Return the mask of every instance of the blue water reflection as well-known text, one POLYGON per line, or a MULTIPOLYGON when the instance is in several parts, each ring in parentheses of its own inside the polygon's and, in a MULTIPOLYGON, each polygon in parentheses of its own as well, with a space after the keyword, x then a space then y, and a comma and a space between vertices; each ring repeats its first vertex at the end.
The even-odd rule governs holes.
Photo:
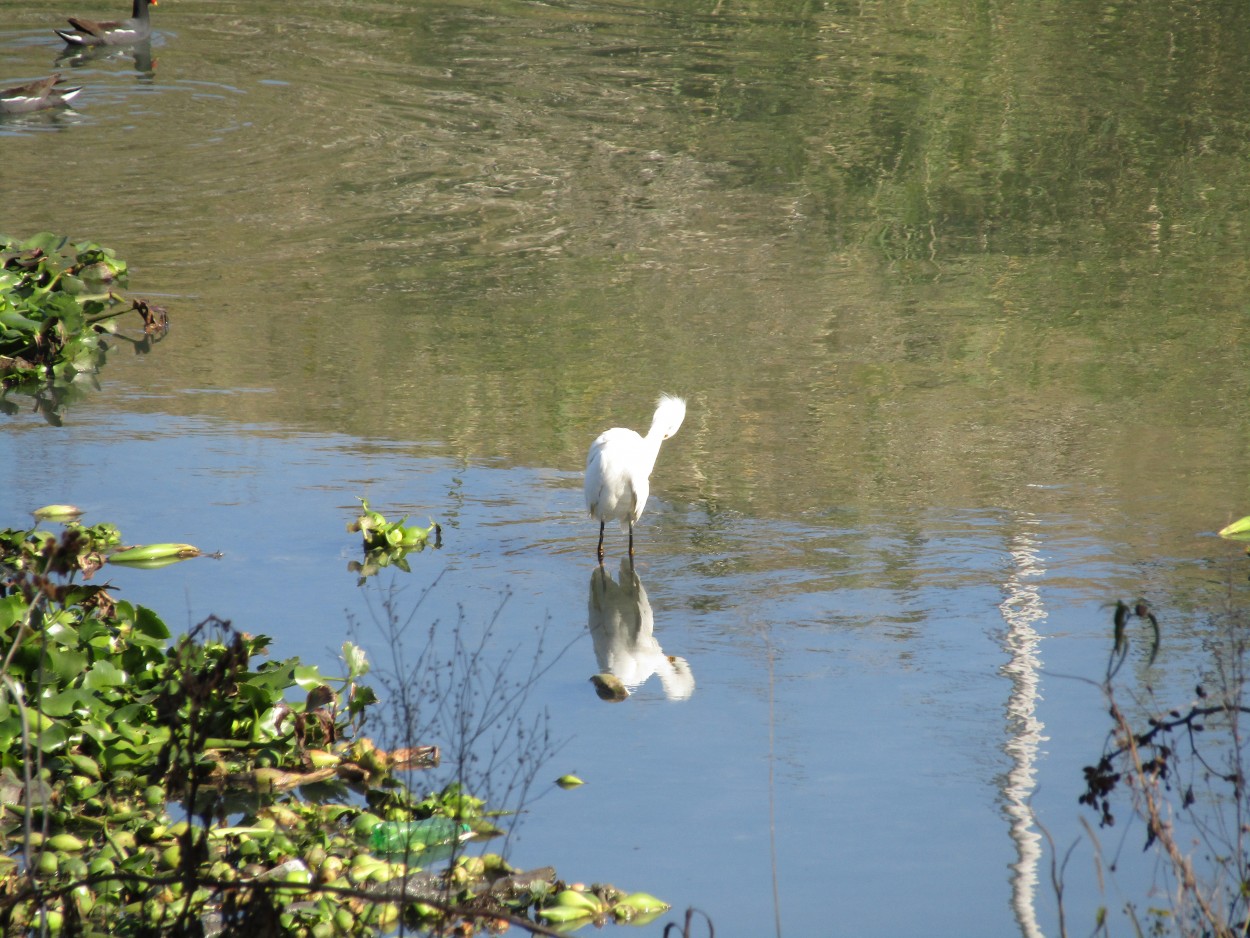
MULTIPOLYGON (((931 934, 1053 933, 1054 903, 1041 862, 1035 810, 1064 846, 1078 837, 1080 771, 1103 743, 1102 703, 1095 687, 1066 675, 1098 676, 1108 636, 1099 603, 1108 591, 1138 580, 1117 567, 1112 550, 1066 519, 993 510, 899 519, 837 513, 802 523, 745 517, 656 498, 648 509, 646 556, 612 574, 590 558, 596 527, 584 517, 577 471, 530 469, 450 458, 438 445, 416 446, 197 420, 107 414, 87 406, 67 431, 47 427, 34 416, 11 423, 0 440, 0 483, 12 524, 41 503, 70 502, 119 525, 127 541, 190 541, 223 557, 190 561, 160 571, 104 570, 123 597, 152 606, 178 631, 214 613, 244 630, 274 635, 276 654, 297 654, 335 673, 338 648, 350 635, 383 670, 390 654, 377 615, 383 598, 418 613, 410 651, 457 628, 473 633, 495 623, 485 653, 497 662, 541 648, 545 669, 531 701, 549 716, 558 751, 549 776, 576 771, 588 784, 572 793, 552 790, 529 805, 511 845, 517 865, 552 864, 577 876, 660 892, 678 904, 703 907, 728 934, 765 934, 773 921, 770 849, 775 839, 782 919, 804 934, 829 915, 851 934, 886 935, 913 928, 931 934), (346 564, 360 555, 357 537, 344 529, 358 509, 357 495, 391 516, 434 517, 444 526, 444 548, 411 555, 411 575, 383 573, 360 588, 346 564), (631 694, 624 706, 603 706, 586 683, 591 664, 620 678, 631 694)), ((1090 882, 1069 884, 1069 907, 1088 912, 1101 901, 1090 882)))

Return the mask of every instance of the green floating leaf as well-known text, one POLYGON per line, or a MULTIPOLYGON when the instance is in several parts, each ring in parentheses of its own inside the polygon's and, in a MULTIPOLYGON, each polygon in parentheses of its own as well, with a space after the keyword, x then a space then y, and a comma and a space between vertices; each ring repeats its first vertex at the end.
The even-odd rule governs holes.
POLYGON ((28 250, 38 250, 50 254, 58 253, 68 242, 68 237, 45 231, 31 236, 21 243, 22 248, 28 250))
POLYGON ((101 773, 99 765, 96 760, 84 755, 77 753, 68 753, 64 756, 72 765, 77 772, 93 779, 101 779, 101 773))
POLYGON ((21 595, 16 594, 0 599, 0 630, 7 631, 13 624, 26 618, 29 608, 28 604, 21 595))
POLYGON ((95 697, 88 691, 80 688, 74 688, 44 697, 40 701, 40 709, 47 715, 53 717, 64 717, 79 709, 88 710, 96 701, 95 697))
POLYGON ((145 748, 139 748, 124 742, 117 742, 116 744, 105 748, 101 753, 101 761, 108 771, 112 772, 140 765, 154 757, 155 753, 145 748))
POLYGON ((670 905, 650 894, 642 892, 635 892, 621 898, 615 904, 614 909, 627 909, 632 912, 637 913, 661 912, 669 909, 670 905))
POLYGON ((87 664, 88 658, 87 653, 76 647, 72 648, 58 645, 49 646, 47 651, 49 663, 53 672, 62 682, 68 682, 83 672, 87 664))
POLYGON ((382 513, 370 509, 368 501, 358 497, 362 507, 362 513, 346 527, 349 532, 361 532, 365 559, 365 563, 351 562, 348 569, 361 574, 360 584, 364 583, 366 578, 377 573, 379 569, 393 565, 407 572, 411 572, 405 559, 408 553, 422 550, 431 543, 435 548, 441 547, 441 527, 431 519, 428 527, 424 528, 416 525, 405 525, 408 515, 395 522, 389 522, 382 513))
POLYGON ((571 789, 580 786, 584 784, 583 780, 572 774, 566 774, 556 780, 556 784, 563 789, 571 789))
MULTIPOLYGON (((64 745, 69 737, 69 732, 64 726, 42 714, 28 713, 28 722, 30 729, 32 745, 46 753, 55 751, 64 745)), ((0 735, 9 735, 6 733, 0 733, 0 735)))
POLYGON ((607 909, 607 905, 601 897, 594 893, 570 888, 558 892, 554 898, 556 908, 562 908, 575 911, 581 914, 592 915, 602 914, 607 909))
POLYGON ((314 665, 301 665, 293 666, 291 675, 295 683, 303 690, 310 692, 323 685, 326 679, 321 673, 318 667, 314 665))
POLYGON ((110 563, 135 566, 152 563, 170 563, 200 555, 200 550, 193 545, 176 543, 159 543, 137 546, 116 552, 107 557, 110 563))
POLYGON ((593 684, 597 695, 600 699, 610 702, 620 702, 626 699, 629 695, 628 691, 621 680, 607 671, 593 676, 589 679, 593 684))
POLYGON ((586 909, 557 905, 538 910, 536 914, 540 917, 556 923, 565 923, 590 918, 594 913, 586 909))
POLYGON ((73 505, 60 504, 58 505, 48 505, 35 510, 33 514, 36 519, 40 520, 57 522, 74 519, 82 515, 83 510, 73 505))
POLYGON ((0 310, 0 329, 18 332, 37 332, 40 327, 40 323, 28 318, 13 310, 0 310))
POLYGON ((1221 537, 1236 539, 1250 539, 1250 516, 1246 516, 1233 522, 1222 529, 1218 532, 1221 537))

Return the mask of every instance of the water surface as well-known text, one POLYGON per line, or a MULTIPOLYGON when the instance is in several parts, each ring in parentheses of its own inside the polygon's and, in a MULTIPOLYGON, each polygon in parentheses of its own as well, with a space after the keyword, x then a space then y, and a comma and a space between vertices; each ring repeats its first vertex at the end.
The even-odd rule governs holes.
POLYGON ((1133 657, 1134 672, 1180 702, 1204 668, 1206 613, 1239 574, 1237 553, 1208 535, 1245 510, 1246 361, 1244 27, 1226 3, 1197 16, 1165 4, 1013 10, 960 6, 503 3, 246 4, 180 0, 159 6, 151 54, 59 63, 51 29, 64 15, 107 11, 6 4, 0 43, 13 84, 60 68, 86 87, 78 110, 0 124, 5 231, 58 230, 109 244, 132 263, 131 288, 169 306, 174 330, 145 356, 117 347, 93 391, 49 427, 21 396, 0 440, 0 488, 13 525, 39 503, 74 501, 137 541, 190 540, 224 558, 113 580, 180 628, 214 613, 328 668, 349 631, 387 661, 372 619, 390 587, 440 634, 496 623, 489 647, 538 650, 546 667, 528 703, 561 743, 548 775, 577 771, 589 784, 534 800, 509 847, 514 862, 651 892, 707 912, 722 933, 887 935, 1058 934, 1048 855, 1028 804, 1062 847, 1081 840, 1065 892, 1069 927, 1091 928, 1097 906, 1147 901, 1151 870, 1124 861, 1118 891, 1099 896, 1076 796, 1108 730, 1096 688, 1109 648, 1109 600, 1147 596, 1166 624, 1159 661, 1133 657), (580 474, 588 442, 609 425, 644 427, 660 390, 689 397, 687 424, 662 450, 639 535, 638 590, 618 568, 624 538, 610 531, 608 569, 623 611, 652 621, 652 637, 613 648, 640 682, 619 705, 595 697, 594 525, 582 516, 580 474), (413 558, 413 573, 360 589, 347 569, 357 495, 389 514, 443 522, 446 546, 413 558))

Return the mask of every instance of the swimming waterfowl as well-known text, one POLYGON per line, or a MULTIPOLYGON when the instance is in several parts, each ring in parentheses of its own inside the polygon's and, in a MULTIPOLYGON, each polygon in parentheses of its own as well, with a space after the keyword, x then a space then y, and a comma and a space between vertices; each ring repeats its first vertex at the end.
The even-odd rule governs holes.
POLYGON ((157 0, 133 0, 132 17, 126 20, 98 22, 81 18, 69 17, 68 22, 75 28, 54 30, 70 46, 104 46, 133 44, 150 37, 151 29, 148 7, 157 5, 157 0))
POLYGON ((11 114, 25 113, 67 104, 81 91, 82 87, 64 88, 57 87, 63 80, 60 74, 54 74, 49 77, 25 84, 0 90, 0 113, 11 114))

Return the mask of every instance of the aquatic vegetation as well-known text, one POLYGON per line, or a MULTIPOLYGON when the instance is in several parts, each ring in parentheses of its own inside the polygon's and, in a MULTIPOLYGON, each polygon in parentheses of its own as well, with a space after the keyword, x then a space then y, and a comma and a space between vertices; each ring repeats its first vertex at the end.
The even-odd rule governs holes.
MULTIPOLYGON (((409 786, 409 772, 439 765, 440 749, 427 745, 383 750, 361 731, 378 698, 365 680, 372 668, 362 649, 348 641, 342 646, 343 677, 330 676, 296 658, 270 659, 271 641, 211 617, 177 638, 154 611, 115 597, 113 586, 81 584, 123 544, 116 526, 66 520, 59 535, 37 528, 0 531, 0 828, 0 926, 6 933, 167 934, 371 935, 397 928, 474 933, 559 919, 574 893, 585 896, 576 919, 642 921, 668 908, 647 894, 566 885, 551 868, 517 871, 496 855, 467 856, 462 842, 494 835, 497 813, 455 781, 423 796, 409 786)), ((190 545, 148 545, 149 560, 177 555, 190 545)), ((37 517, 76 518, 74 506, 47 506, 37 517)))
POLYGON ((1222 528, 1218 533, 1221 537, 1232 539, 1245 540, 1250 539, 1250 515, 1239 519, 1222 528))
POLYGON ((360 584, 380 570, 392 565, 406 572, 411 572, 406 558, 409 553, 424 550, 426 546, 441 547, 441 526, 432 520, 427 528, 405 524, 407 516, 395 522, 388 521, 382 513, 370 509, 368 501, 358 497, 362 507, 360 516, 347 527, 349 532, 361 532, 365 557, 363 562, 353 561, 349 563, 349 571, 360 573, 360 584))
POLYGON ((574 886, 557 892, 552 898, 551 903, 539 909, 538 916, 550 922, 560 924, 601 923, 610 917, 622 922, 641 924, 652 921, 660 914, 668 910, 669 906, 653 896, 643 892, 624 894, 610 887, 597 885, 589 888, 574 886))
POLYGON ((596 693, 600 699, 610 702, 621 702, 628 698, 629 693, 621 680, 614 675, 604 672, 592 676, 588 679, 594 685, 596 693))
MULTIPOLYGON (((165 310, 140 299, 127 300, 120 290, 126 281, 127 265, 107 248, 91 242, 71 243, 67 237, 43 232, 23 241, 0 235, 0 386, 6 394, 12 389, 35 395, 45 413, 55 414, 70 397, 76 379, 99 371, 106 347, 103 337, 116 332, 118 318, 136 312, 142 321, 144 340, 135 346, 142 350, 165 334, 169 325, 165 310)), ((0 406, 12 413, 17 407, 0 395, 0 406)))
MULTIPOLYGON (((1084 767, 1084 790, 1078 800, 1097 815, 1099 826, 1107 829, 1122 821, 1142 828, 1143 850, 1152 856, 1161 885, 1144 910, 1130 902, 1123 907, 1136 933, 1229 936, 1245 934, 1250 921, 1250 827, 1244 822, 1250 803, 1245 783, 1250 767, 1243 722, 1250 709, 1246 696, 1250 650, 1246 628, 1250 621, 1230 589, 1228 607, 1211 614, 1207 642, 1213 658, 1208 672, 1184 699, 1163 700, 1151 678, 1161 641, 1160 619, 1147 602, 1114 602, 1111 620, 1111 643, 1105 677, 1099 684, 1111 719, 1106 741, 1098 760, 1084 767), (1128 675, 1122 667, 1134 649, 1140 672, 1128 675)), ((1087 827, 1094 848, 1099 884, 1114 874, 1123 857, 1106 858, 1092 828, 1087 827)), ((1052 879, 1060 907, 1060 931, 1065 934, 1063 900, 1065 856, 1052 862, 1052 879)), ((1107 934, 1105 907, 1099 911, 1095 931, 1107 934)))
POLYGON ((134 568, 158 568, 204 554, 193 545, 181 543, 160 543, 123 547, 120 533, 116 527, 105 522, 87 527, 72 519, 81 513, 72 506, 50 505, 33 511, 37 522, 45 520, 61 520, 64 528, 64 538, 59 543, 56 534, 36 527, 28 530, 6 529, 0 532, 0 561, 18 571, 43 571, 54 556, 60 565, 70 564, 64 568, 58 567, 53 572, 66 573, 81 573, 87 580, 107 562, 134 568))

